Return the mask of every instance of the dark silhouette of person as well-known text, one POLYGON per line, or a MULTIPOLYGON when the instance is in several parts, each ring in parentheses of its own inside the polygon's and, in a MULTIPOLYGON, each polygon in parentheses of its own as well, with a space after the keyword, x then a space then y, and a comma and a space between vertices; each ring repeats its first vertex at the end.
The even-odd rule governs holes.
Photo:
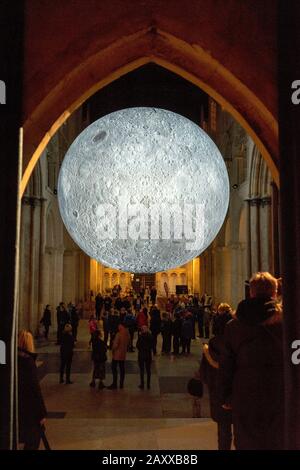
POLYGON ((66 324, 61 338, 60 355, 61 362, 60 367, 60 383, 64 383, 64 374, 66 371, 66 384, 71 384, 73 383, 70 378, 71 367, 73 355, 74 343, 74 339, 72 333, 72 327, 70 324, 66 324))
POLYGON ((102 296, 101 293, 98 293, 95 298, 95 303, 96 319, 99 320, 100 318, 101 313, 104 301, 102 296))
POLYGON ((182 322, 181 317, 179 312, 175 313, 175 318, 172 324, 173 345, 173 353, 174 355, 178 355, 179 353, 180 342, 181 334, 181 330, 182 322))
POLYGON ((163 318, 161 324, 161 333, 163 338, 162 347, 162 353, 164 354, 168 354, 171 352, 172 334, 172 322, 168 313, 163 313, 163 318))
POLYGON ((45 330, 44 335, 46 339, 48 339, 49 329, 49 328, 51 325, 51 313, 50 306, 51 305, 47 304, 43 313, 42 320, 41 318, 40 323, 44 325, 45 330))
POLYGON ((152 346, 153 338, 146 325, 141 327, 141 331, 136 344, 136 348, 138 349, 138 361, 140 372, 140 383, 139 388, 144 390, 144 372, 146 368, 147 380, 147 389, 150 389, 151 381, 151 373, 152 351, 152 346))
POLYGON ((200 379, 208 386, 210 405, 211 418, 218 424, 218 450, 230 450, 232 442, 232 413, 230 409, 224 409, 222 406, 223 402, 220 392, 220 386, 219 367, 221 355, 224 345, 224 332, 226 324, 232 319, 232 308, 227 304, 223 303, 219 305, 214 325, 214 337, 210 339, 208 344, 203 344, 203 354, 200 366, 200 379))
POLYGON ((64 329, 65 325, 70 321, 70 317, 68 311, 67 311, 64 303, 60 302, 59 306, 56 308, 57 316, 57 343, 55 344, 59 345, 61 343, 61 339, 64 329))
POLYGON ((157 337, 161 331, 161 320, 160 311, 155 304, 150 309, 150 330, 152 335, 153 341, 153 354, 156 355, 157 353, 157 337))
POLYGON ((93 336, 92 343, 92 359, 94 364, 93 371, 92 380, 89 386, 93 388, 96 386, 96 380, 99 379, 99 384, 98 386, 99 390, 105 388, 103 381, 105 378, 105 363, 107 360, 107 346, 101 338, 101 334, 99 330, 96 330, 93 336))
POLYGON ((73 305, 72 304, 70 311, 70 320, 72 328, 73 337, 75 342, 77 342, 77 336, 79 321, 79 315, 75 306, 73 305))
POLYGON ((224 409, 232 408, 235 446, 237 450, 279 450, 284 448, 283 432, 284 426, 284 392, 283 367, 282 306, 277 301, 277 281, 270 273, 261 272, 255 274, 250 281, 250 298, 246 299, 239 303, 235 318, 226 325, 224 335, 224 347, 221 355, 220 368, 220 385, 222 401, 224 409))

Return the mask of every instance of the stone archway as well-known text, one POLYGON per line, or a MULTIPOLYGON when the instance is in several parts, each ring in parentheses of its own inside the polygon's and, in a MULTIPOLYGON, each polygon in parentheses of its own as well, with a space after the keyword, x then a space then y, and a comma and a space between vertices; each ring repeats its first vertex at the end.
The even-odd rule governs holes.
POLYGON ((26 73, 25 82, 24 125, 24 169, 21 187, 23 193, 35 164, 51 137, 72 112, 94 93, 117 78, 149 62, 153 62, 172 71, 199 86, 230 112, 252 137, 269 165, 274 179, 278 183, 278 142, 276 112, 276 86, 273 73, 276 67, 276 57, 272 55, 272 34, 275 28, 276 12, 269 9, 268 0, 264 5, 262 13, 263 27, 259 16, 254 13, 250 0, 238 5, 234 2, 226 2, 226 6, 219 5, 218 10, 210 2, 191 0, 187 9, 184 4, 171 8, 170 2, 164 2, 158 9, 155 0, 141 3, 135 0, 125 7, 119 2, 117 10, 112 9, 108 1, 102 2, 101 9, 97 8, 97 2, 90 2, 88 11, 75 1, 68 2, 68 9, 58 1, 55 10, 43 4, 43 8, 33 8, 29 3, 25 53, 26 73), (259 60, 261 64, 261 75, 255 79, 259 60), (243 28, 247 25, 249 31, 246 39, 243 28), (55 38, 51 32, 54 23, 56 27, 55 38), (42 25, 42 35, 35 41, 42 25), (233 50, 232 44, 233 36, 237 39, 233 50), (212 17, 215 22, 212 30, 211 21, 212 17), (260 44, 260 49, 255 48, 256 42, 260 44), (78 17, 87 20, 79 22, 78 17), (58 19, 64 18, 63 25, 58 19), (195 18, 197 12, 199 24, 195 18))

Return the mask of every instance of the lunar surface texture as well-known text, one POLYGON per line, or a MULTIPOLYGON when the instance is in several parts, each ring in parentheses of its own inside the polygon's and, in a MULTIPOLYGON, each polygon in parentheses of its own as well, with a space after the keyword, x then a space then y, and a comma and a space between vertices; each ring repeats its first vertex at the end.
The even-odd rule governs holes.
POLYGON ((140 273, 159 272, 185 264, 205 250, 217 235, 224 221, 229 204, 229 183, 227 170, 223 159, 217 147, 207 134, 197 125, 181 115, 162 109, 141 107, 125 109, 107 115, 89 125, 74 141, 67 152, 61 166, 58 184, 58 200, 62 219, 71 237, 86 254, 107 266, 129 272, 140 273))

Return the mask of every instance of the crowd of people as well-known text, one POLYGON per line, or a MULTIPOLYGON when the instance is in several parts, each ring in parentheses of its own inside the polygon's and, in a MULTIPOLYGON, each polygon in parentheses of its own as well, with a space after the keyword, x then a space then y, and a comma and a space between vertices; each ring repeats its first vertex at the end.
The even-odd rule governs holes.
MULTIPOLYGON (((236 312, 226 302, 213 307, 211 297, 204 293, 200 300, 197 295, 184 297, 170 296, 161 312, 154 297, 139 294, 134 299, 127 295, 122 296, 119 289, 113 295, 103 297, 98 293, 95 299, 95 311, 88 320, 91 354, 93 369, 90 387, 95 388, 98 380, 98 388, 112 390, 123 389, 125 381, 125 363, 127 354, 137 349, 140 374, 139 389, 151 388, 151 360, 157 353, 158 335, 162 334, 162 345, 161 354, 190 355, 191 340, 197 336, 204 338, 200 369, 197 374, 198 380, 208 385, 212 419, 218 423, 218 448, 224 450, 230 450, 234 436, 235 449, 283 449, 283 370, 282 347, 282 314, 280 284, 270 273, 256 273, 250 281, 250 296, 238 304, 236 312), (108 349, 111 350, 112 383, 106 387, 104 383, 108 349)), ((31 438, 24 441, 24 431, 21 435, 26 448, 37 448, 38 439, 37 428, 44 422, 46 411, 40 391, 34 364, 35 359, 32 336, 23 330, 19 340, 19 381, 21 429, 28 427, 32 430, 31 438), (29 402, 35 410, 34 417, 25 410, 29 402), (30 381, 33 392, 28 394, 30 381)), ((57 308, 57 343, 60 347, 61 365, 59 383, 72 384, 70 375, 74 345, 77 339, 79 314, 75 306, 70 303, 67 308, 63 302, 57 308)), ((51 322, 50 305, 46 305, 41 322, 47 339, 51 322)))

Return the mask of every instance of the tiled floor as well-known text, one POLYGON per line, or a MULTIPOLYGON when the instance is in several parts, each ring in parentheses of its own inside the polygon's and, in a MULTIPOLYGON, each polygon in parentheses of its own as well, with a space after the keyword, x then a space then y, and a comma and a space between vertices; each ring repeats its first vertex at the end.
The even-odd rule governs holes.
MULTIPOLYGON (((75 383, 71 385, 58 384, 59 350, 54 341, 40 343, 38 348, 39 358, 42 362, 40 369, 41 385, 47 408, 50 413, 47 422, 47 436, 53 449, 155 449, 216 449, 216 425, 209 417, 209 404, 206 390, 201 403, 201 418, 193 418, 193 398, 186 393, 186 383, 198 368, 201 354, 201 339, 194 340, 191 349, 192 354, 188 357, 184 356, 177 357, 161 355, 155 357, 152 366, 151 390, 142 391, 138 388, 139 378, 136 353, 128 353, 126 365, 125 389, 110 391, 105 389, 101 391, 89 387, 92 367, 88 345, 89 338, 86 321, 82 319, 79 331, 79 339, 74 355, 71 378, 75 383)), ((109 356, 105 384, 109 385, 112 379, 109 356)), ((160 352, 161 342, 159 338, 158 348, 160 352)))

